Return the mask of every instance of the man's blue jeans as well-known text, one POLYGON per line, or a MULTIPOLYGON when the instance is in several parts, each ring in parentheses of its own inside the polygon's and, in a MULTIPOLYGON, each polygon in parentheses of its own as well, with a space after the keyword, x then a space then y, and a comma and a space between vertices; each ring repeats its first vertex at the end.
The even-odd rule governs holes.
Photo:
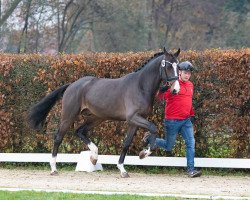
POLYGON ((175 145, 176 137, 178 133, 182 133, 181 134, 185 141, 186 149, 187 167, 188 171, 194 169, 194 165, 195 147, 195 142, 193 129, 193 125, 190 118, 188 118, 184 120, 164 120, 165 130, 165 139, 156 138, 156 145, 166 150, 167 151, 171 151, 175 145))

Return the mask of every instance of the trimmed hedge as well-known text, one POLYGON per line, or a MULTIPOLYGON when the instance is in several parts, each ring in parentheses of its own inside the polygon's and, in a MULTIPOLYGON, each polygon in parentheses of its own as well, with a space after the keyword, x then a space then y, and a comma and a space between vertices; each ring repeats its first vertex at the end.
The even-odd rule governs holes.
MULTIPOLYGON (((29 128, 25 119, 29 108, 47 94, 63 84, 70 83, 86 75, 93 75, 99 77, 114 78, 123 76, 138 68, 156 52, 141 52, 137 53, 130 52, 126 53, 87 53, 75 55, 64 54, 57 56, 51 56, 35 54, 20 55, 0 54, 0 139, 1 152, 51 152, 53 141, 53 135, 57 128, 60 118, 60 112, 61 106, 60 102, 53 108, 48 117, 45 128, 39 131, 34 131, 29 128)), ((195 86, 194 103, 196 111, 195 133, 196 143, 196 156, 213 157, 250 157, 249 137, 250 129, 250 117, 249 113, 250 103, 249 97, 250 73, 250 49, 232 50, 211 49, 201 52, 191 51, 181 52, 180 61, 188 60, 192 62, 197 69, 192 76, 192 80, 195 86)), ((126 133, 127 124, 123 122, 106 122, 89 133, 90 137, 98 146, 100 154, 120 154, 123 140, 126 133)), ((65 137, 59 152, 78 153, 86 147, 73 132, 81 124, 83 119, 79 119, 65 137)), ((155 102, 153 114, 148 118, 158 126, 160 138, 164 136, 163 130, 164 102, 155 102)), ((145 130, 140 129, 130 148, 129 154, 137 155, 142 148, 141 141, 145 130)), ((185 152, 185 146, 182 139, 178 138, 174 152, 176 156, 183 156, 185 152)), ((157 150, 156 155, 164 155, 165 151, 157 150)))

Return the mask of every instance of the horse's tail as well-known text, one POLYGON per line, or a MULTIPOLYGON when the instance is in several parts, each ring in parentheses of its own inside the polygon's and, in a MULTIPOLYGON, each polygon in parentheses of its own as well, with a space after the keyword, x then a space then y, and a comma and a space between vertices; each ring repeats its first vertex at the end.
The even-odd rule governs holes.
POLYGON ((61 98, 63 95, 65 91, 70 84, 66 84, 59 88, 54 91, 48 95, 46 96, 39 102, 32 107, 28 115, 28 121, 29 123, 31 128, 36 129, 40 129, 44 124, 46 118, 49 112, 55 104, 57 100, 61 98))

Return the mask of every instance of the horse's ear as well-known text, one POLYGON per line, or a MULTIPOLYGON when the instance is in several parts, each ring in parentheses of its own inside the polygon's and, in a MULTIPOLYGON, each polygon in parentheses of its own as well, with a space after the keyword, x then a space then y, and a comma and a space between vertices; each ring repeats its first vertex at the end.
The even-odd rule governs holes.
POLYGON ((164 54, 169 54, 169 52, 167 51, 165 47, 163 49, 164 54))
POLYGON ((174 56, 177 57, 179 56, 180 52, 180 47, 177 51, 177 52, 174 53, 174 56))

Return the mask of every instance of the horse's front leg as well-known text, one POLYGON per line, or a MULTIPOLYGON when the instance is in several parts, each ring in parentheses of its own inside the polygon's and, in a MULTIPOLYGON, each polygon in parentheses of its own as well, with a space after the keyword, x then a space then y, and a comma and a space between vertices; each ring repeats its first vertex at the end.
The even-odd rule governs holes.
POLYGON ((98 149, 96 145, 86 136, 88 135, 86 135, 89 129, 89 124, 85 122, 85 123, 76 130, 76 133, 85 144, 87 145, 91 152, 90 159, 90 160, 93 165, 96 165, 98 158, 98 149))
POLYGON ((100 124, 103 121, 97 119, 92 116, 91 118, 89 117, 76 131, 76 133, 85 144, 87 145, 91 152, 90 159, 92 164, 95 165, 96 165, 98 158, 98 148, 87 136, 87 132, 93 128, 94 127, 100 124))
POLYGON ((142 150, 139 154, 140 159, 142 159, 150 155, 155 148, 156 148, 156 144, 155 144, 157 129, 154 123, 150 122, 144 118, 138 115, 134 115, 130 120, 129 122, 143 128, 148 129, 150 133, 149 134, 149 145, 150 145, 148 149, 144 150, 142 150))
POLYGON ((98 158, 98 147, 92 142, 91 141, 88 145, 88 147, 90 150, 91 151, 90 160, 93 165, 96 165, 98 158))
POLYGON ((123 178, 128 178, 129 176, 129 175, 125 169, 124 167, 124 163, 125 157, 129 148, 129 147, 132 142, 134 136, 137 130, 137 126, 131 125, 129 125, 127 133, 126 138, 124 139, 122 152, 119 159, 117 166, 120 171, 122 179, 123 178))

